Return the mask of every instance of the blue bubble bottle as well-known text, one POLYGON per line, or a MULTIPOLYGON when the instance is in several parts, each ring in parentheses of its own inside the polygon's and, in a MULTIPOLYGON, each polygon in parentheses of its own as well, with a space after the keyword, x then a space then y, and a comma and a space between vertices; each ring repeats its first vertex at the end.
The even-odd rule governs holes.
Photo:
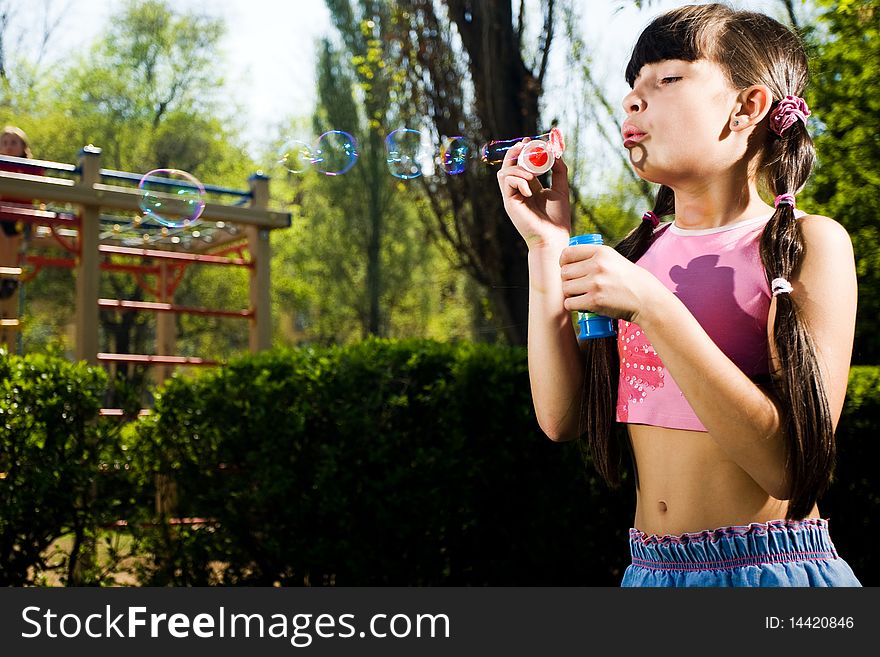
MULTIPOLYGON (((613 319, 590 312, 582 312, 578 312, 577 320, 580 330, 577 336, 579 340, 589 339, 611 337, 616 335, 613 319)), ((601 235, 595 233, 572 236, 569 241, 569 246, 592 244, 603 244, 603 240, 601 235)))

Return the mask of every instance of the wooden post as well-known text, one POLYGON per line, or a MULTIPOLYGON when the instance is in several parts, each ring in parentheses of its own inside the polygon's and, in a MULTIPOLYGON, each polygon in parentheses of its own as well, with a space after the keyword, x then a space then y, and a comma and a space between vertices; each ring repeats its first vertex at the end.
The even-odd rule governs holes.
MULTIPOLYGON (((99 276, 100 196, 96 202, 81 205, 81 221, 78 238, 78 255, 76 259, 76 358, 96 366, 99 349, 98 331, 99 321, 99 276)), ((72 584, 76 586, 91 582, 97 558, 97 548, 93 525, 90 532, 84 532, 77 538, 81 541, 78 557, 70 575, 72 584)), ((89 189, 100 180, 101 149, 89 144, 79 152, 80 178, 79 185, 89 189)), ((94 481, 89 490, 84 493, 83 504, 92 505, 97 495, 96 485, 94 481)))
MULTIPOLYGON (((76 266, 76 358, 97 365, 99 313, 98 301, 99 295, 99 258, 100 204, 91 205, 85 204, 81 206, 81 222, 78 241, 79 251, 76 266)), ((88 188, 99 181, 101 164, 101 149, 89 144, 80 151, 79 158, 81 173, 79 185, 88 188)))
MULTIPOLYGON (((160 355, 177 355, 176 336, 176 316, 171 313, 157 313, 156 353, 160 355)), ((159 302, 173 304, 173 294, 170 290, 171 286, 171 279, 169 273, 169 264, 163 260, 159 265, 158 289, 159 293, 159 302)), ((152 366, 154 380, 157 385, 163 383, 171 374, 173 370, 173 365, 160 364, 152 366)))
MULTIPOLYGON (((250 321, 250 349, 252 353, 271 348, 271 309, 270 276, 271 253, 269 235, 269 229, 261 226, 247 225, 248 246, 254 266, 250 269, 249 286, 250 308, 255 312, 250 321)), ((250 208, 267 209, 269 198, 268 177, 260 173, 250 176, 249 181, 252 197, 250 208)))
MULTIPOLYGON (((16 340, 20 329, 19 312, 18 313, 20 288, 10 296, 4 299, 0 299, 0 347, 5 347, 8 353, 16 353, 16 340)), ((0 266, 0 279, 5 278, 12 280, 18 280, 22 272, 20 267, 10 267, 0 266)))
MULTIPOLYGON (((164 473, 156 473, 154 481, 155 485, 155 509, 161 521, 176 515, 178 503, 178 489, 176 480, 171 475, 164 473)), ((176 345, 176 318, 173 313, 156 313, 157 328, 156 339, 156 353, 160 355, 173 355, 177 354, 176 345)), ((168 303, 173 303, 173 294, 170 293, 171 281, 169 265, 166 261, 160 261, 158 281, 159 302, 168 303)), ((171 374, 173 370, 173 365, 155 364, 150 368, 153 380, 157 385, 161 385, 171 374)))

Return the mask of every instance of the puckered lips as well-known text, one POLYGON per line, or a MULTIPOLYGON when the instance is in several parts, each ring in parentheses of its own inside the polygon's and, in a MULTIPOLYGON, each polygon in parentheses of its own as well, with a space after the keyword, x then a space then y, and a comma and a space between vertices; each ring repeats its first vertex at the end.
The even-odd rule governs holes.
POLYGON ((622 127, 622 135, 624 142, 624 147, 628 148, 642 141, 648 134, 633 124, 625 121, 622 127))

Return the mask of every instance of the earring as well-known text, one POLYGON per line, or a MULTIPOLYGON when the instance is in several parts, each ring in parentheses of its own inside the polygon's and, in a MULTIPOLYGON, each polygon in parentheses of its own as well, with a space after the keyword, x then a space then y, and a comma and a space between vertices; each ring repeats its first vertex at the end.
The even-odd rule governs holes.
POLYGON ((739 121, 737 120, 736 119, 733 123, 734 127, 735 127, 739 125, 739 121))

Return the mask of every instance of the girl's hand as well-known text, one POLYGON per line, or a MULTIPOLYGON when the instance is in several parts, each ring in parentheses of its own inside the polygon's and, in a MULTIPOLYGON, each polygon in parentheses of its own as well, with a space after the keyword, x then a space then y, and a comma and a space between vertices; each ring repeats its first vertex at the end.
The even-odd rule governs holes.
POLYGON ((552 168, 552 185, 548 188, 544 188, 536 175, 516 165, 517 157, 528 139, 524 139, 508 150, 502 167, 497 174, 506 212, 530 249, 537 247, 567 245, 571 226, 568 178, 566 165, 561 158, 557 159, 552 168))
POLYGON ((670 294, 669 290, 655 277, 646 270, 631 262, 611 247, 604 245, 576 245, 563 249, 560 259, 564 307, 570 311, 590 311, 602 315, 638 323, 639 314, 661 299, 659 295, 670 294))

